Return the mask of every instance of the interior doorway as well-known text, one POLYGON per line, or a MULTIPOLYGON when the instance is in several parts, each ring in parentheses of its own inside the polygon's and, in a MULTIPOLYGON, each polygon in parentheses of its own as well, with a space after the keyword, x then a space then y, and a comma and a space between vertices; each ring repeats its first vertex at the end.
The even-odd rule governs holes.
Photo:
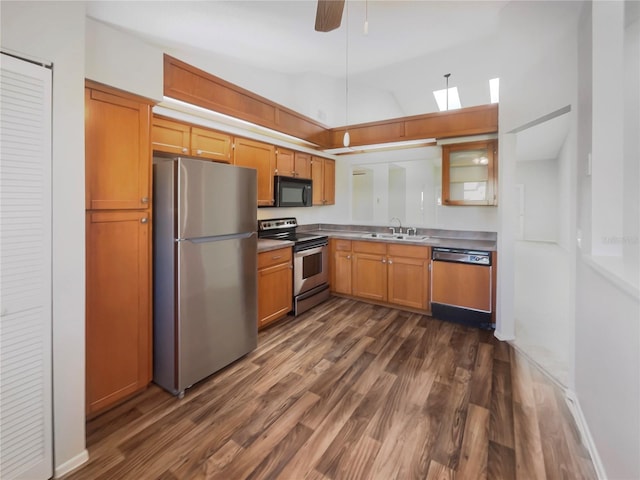
POLYGON ((515 182, 518 216, 515 235, 514 274, 515 345, 536 362, 564 386, 568 386, 573 362, 573 347, 575 307, 573 301, 575 288, 574 261, 575 248, 570 240, 574 218, 571 199, 574 191, 575 143, 572 139, 570 106, 516 129, 516 153, 515 182))

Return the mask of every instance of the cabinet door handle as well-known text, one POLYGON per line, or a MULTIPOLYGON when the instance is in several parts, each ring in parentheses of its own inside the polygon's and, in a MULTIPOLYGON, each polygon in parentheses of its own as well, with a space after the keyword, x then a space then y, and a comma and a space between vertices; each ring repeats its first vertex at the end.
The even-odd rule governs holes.
POLYGON ((349 261, 351 259, 351 255, 347 255, 346 259, 347 258, 349 261))
POLYGON ((184 154, 188 153, 188 151, 187 147, 182 147, 182 153, 186 153, 184 154))
POLYGON ((148 223, 148 218, 144 217, 145 218, 141 218, 140 221, 143 225, 144 224, 148 223))
POLYGON ((202 150, 198 149, 196 152, 197 155, 202 155, 203 151, 202 153, 202 150))
POLYGON ((386 259, 384 257, 382 260, 382 263, 386 263, 386 259))
POLYGON ((388 261, 388 265, 389 263, 390 265, 394 263, 393 262, 390 258, 388 261))
POLYGON ((291 269, 295 268, 293 266, 293 264, 289 264, 289 268, 291 269))
POLYGON ((147 197, 142 197, 141 199, 141 203, 146 204, 149 202, 149 198, 147 197))
POLYGON ((277 256, 272 256, 272 259, 275 260, 283 257, 281 256, 283 255, 275 255, 277 256))

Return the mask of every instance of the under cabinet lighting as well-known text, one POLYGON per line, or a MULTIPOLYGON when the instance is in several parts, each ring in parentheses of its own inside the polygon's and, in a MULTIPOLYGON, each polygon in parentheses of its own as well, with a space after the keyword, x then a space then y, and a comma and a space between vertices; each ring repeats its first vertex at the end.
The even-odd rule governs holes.
MULTIPOLYGON (((257 124, 189 103, 170 97, 164 96, 162 101, 154 107, 154 111, 177 119, 192 122, 194 120, 177 117, 171 112, 180 112, 190 116, 194 115, 215 123, 220 123, 237 129, 241 129, 303 146, 315 147, 316 145, 307 141, 257 124)), ((214 125, 209 125, 213 128, 217 128, 229 132, 230 130, 214 125)))
POLYGON ((352 154, 369 152, 374 151, 397 150, 400 149, 425 147, 430 146, 436 146, 436 139, 420 139, 418 140, 392 142, 377 144, 362 145, 350 147, 327 149, 323 150, 326 153, 338 155, 343 154, 352 154))
POLYGON ((499 78, 494 78, 489 80, 490 95, 491 103, 499 103, 499 78))
POLYGON ((447 111, 447 89, 448 91, 448 110, 459 109, 461 108, 461 104, 458 92, 457 87, 449 87, 451 88, 433 91, 434 96, 438 105, 439 111, 447 111))

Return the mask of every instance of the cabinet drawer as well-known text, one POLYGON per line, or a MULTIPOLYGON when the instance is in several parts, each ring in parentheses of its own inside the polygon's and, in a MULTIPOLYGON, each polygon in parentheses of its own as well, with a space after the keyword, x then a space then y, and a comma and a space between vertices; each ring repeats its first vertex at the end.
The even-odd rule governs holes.
POLYGON ((379 254, 385 255, 387 251, 387 244, 382 242, 373 242, 357 241, 353 241, 352 245, 354 252, 362 253, 366 253, 379 254))
POLYGON ((426 246, 409 245, 395 244, 388 244, 388 256, 405 257, 418 258, 422 259, 426 259, 430 258, 430 247, 426 246))
POLYGON ((291 247, 287 247, 279 249, 263 252, 258 253, 258 269, 265 268, 274 265, 291 261, 292 257, 292 251, 291 247))
POLYGON ((350 240, 338 239, 334 239, 334 244, 336 252, 337 251, 351 251, 352 249, 352 241, 350 240))

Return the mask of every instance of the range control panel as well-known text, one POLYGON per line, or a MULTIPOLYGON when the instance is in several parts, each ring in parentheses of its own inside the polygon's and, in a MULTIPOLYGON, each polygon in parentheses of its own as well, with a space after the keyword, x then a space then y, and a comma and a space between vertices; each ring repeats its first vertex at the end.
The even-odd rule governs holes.
POLYGON ((258 228, 260 231, 269 230, 276 230, 293 228, 297 227, 297 222, 296 218, 292 217, 287 218, 269 219, 259 220, 258 224, 258 228))

